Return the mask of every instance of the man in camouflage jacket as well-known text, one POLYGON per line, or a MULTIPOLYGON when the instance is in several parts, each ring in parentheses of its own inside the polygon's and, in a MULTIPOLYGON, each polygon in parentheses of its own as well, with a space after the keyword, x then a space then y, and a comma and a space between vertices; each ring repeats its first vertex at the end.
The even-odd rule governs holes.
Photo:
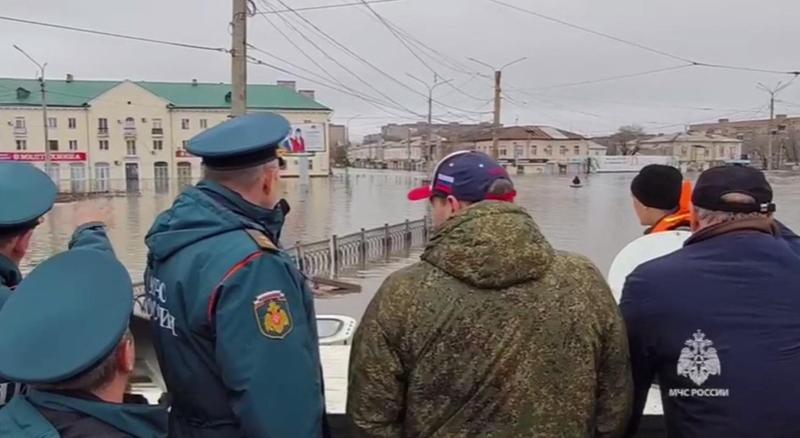
POLYGON ((359 435, 375 437, 470 437, 474 436, 613 437, 623 433, 632 403, 632 383, 625 329, 613 297, 603 277, 587 258, 554 251, 525 210, 510 203, 515 193, 507 173, 486 155, 470 152, 447 157, 437 166, 432 185, 408 194, 410 199, 431 198, 435 232, 419 262, 388 277, 368 307, 357 332, 351 352, 348 412, 359 435))

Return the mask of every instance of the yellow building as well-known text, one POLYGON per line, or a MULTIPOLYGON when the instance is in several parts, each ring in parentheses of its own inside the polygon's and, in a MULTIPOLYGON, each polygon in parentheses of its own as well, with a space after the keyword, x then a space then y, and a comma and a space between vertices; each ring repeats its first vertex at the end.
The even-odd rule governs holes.
MULTIPOLYGON (((141 183, 153 181, 156 186, 168 184, 172 178, 188 182, 201 176, 200 159, 185 152, 185 143, 195 135, 227 119, 230 109, 230 86, 226 84, 113 81, 77 81, 68 76, 66 80, 46 81, 47 125, 51 166, 48 171, 64 191, 81 191, 89 187, 95 190, 117 190, 139 187, 141 183)), ((298 152, 287 157, 286 176, 299 176, 300 157, 307 156, 310 176, 326 176, 330 174, 328 126, 332 110, 315 101, 311 91, 296 91, 290 85, 248 85, 248 111, 273 111, 281 114, 292 123, 292 135, 285 146, 298 152)), ((23 79, 0 79, 0 161, 27 161, 43 167, 45 159, 44 130, 39 81, 23 79)))

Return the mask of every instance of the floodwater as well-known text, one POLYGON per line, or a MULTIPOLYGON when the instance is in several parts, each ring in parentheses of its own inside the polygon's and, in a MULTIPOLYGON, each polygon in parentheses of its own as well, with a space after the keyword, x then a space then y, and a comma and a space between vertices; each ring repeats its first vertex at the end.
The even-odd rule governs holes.
MULTIPOLYGON (((606 273, 615 254, 643 232, 632 210, 629 187, 633 174, 587 175, 584 187, 576 189, 569 186, 571 177, 545 176, 520 176, 514 178, 518 193, 518 203, 528 209, 547 237, 556 248, 580 253, 592 259, 602 272, 606 273)), ((331 179, 311 179, 307 185, 294 178, 285 181, 285 197, 293 207, 281 240, 286 247, 297 241, 309 242, 326 239, 332 234, 348 234, 363 229, 422 218, 426 213, 426 203, 410 203, 404 198, 408 189, 420 184, 424 176, 418 173, 351 169, 337 172, 331 179)), ((110 206, 109 234, 118 255, 130 271, 134 281, 141 281, 147 251, 143 240, 155 216, 170 206, 177 193, 177 187, 157 193, 152 182, 142 182, 142 194, 106 199, 96 199, 89 202, 110 206)), ((24 272, 48 256, 64 249, 76 224, 73 203, 56 206, 36 232, 28 258, 23 263, 24 272)), ((411 259, 399 260, 358 273, 352 280, 360 283, 364 290, 359 294, 317 300, 317 312, 342 314, 360 318, 367 304, 385 276, 415 259, 416 253, 411 259)), ((778 207, 777 217, 793 229, 800 229, 800 174, 775 174, 770 177, 776 196, 778 207)))

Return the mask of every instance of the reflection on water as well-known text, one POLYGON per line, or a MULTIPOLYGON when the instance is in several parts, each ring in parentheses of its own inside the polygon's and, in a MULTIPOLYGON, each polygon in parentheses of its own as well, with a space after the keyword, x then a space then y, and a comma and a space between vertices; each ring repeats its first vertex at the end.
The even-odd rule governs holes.
MULTIPOLYGON (((623 246, 643 233, 632 212, 629 188, 633 174, 588 175, 584 188, 569 188, 570 177, 536 176, 522 176, 514 178, 519 192, 518 202, 529 210, 555 248, 581 253, 592 259, 603 272, 607 271, 613 257, 623 246)), ((285 196, 293 207, 282 240, 287 247, 298 240, 311 241, 326 239, 331 233, 344 234, 367 228, 421 218, 426 214, 426 203, 410 203, 404 198, 408 189, 420 183, 423 175, 415 173, 351 170, 339 172, 330 179, 313 179, 305 186, 296 179, 285 180, 285 196)), ((145 264, 146 251, 143 240, 155 216, 170 206, 177 192, 173 185, 166 191, 145 180, 140 186, 143 194, 91 201, 110 204, 112 211, 110 237, 118 255, 130 270, 135 281, 140 280, 145 264)), ((22 270, 27 270, 47 256, 64 249, 76 224, 72 205, 56 206, 36 232, 30 253, 22 270)), ((363 287, 362 294, 317 301, 318 312, 346 314, 358 318, 385 275, 409 262, 397 261, 392 265, 378 267, 360 275, 359 281, 363 287)), ((778 206, 777 217, 793 228, 800 229, 800 176, 788 174, 771 176, 778 206)))

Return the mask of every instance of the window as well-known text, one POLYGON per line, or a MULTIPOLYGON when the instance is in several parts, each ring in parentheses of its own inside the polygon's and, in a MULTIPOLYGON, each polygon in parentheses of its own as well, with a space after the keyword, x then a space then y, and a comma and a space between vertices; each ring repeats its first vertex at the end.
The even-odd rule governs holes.
POLYGON ((16 150, 20 151, 24 151, 27 150, 27 141, 25 140, 16 140, 16 150))
POLYGON ((544 154, 547 156, 552 156, 552 146, 548 145, 549 146, 546 146, 544 150, 544 154))
POLYGON ((191 184, 192 180, 192 168, 191 163, 187 162, 177 162, 177 168, 178 184, 182 187, 191 184))
POLYGON ((26 126, 24 117, 15 117, 14 125, 15 129, 25 129, 26 126))
POLYGON ((500 157, 504 157, 507 156, 507 149, 505 148, 500 148, 499 151, 499 155, 500 157))
POLYGON ((574 146, 574 155, 580 155, 580 147, 581 146, 578 145, 574 146))
POLYGON ((59 149, 58 140, 49 140, 49 145, 48 149, 51 151, 58 151, 59 149))
POLYGON ((60 169, 59 164, 55 163, 48 163, 50 164, 45 166, 46 173, 49 175, 52 180, 58 184, 58 181, 60 181, 60 169))
POLYGON ((124 127, 129 129, 134 128, 135 128, 135 119, 132 117, 127 117, 124 122, 124 127))
POLYGON ((153 150, 158 151, 164 150, 163 149, 163 141, 161 140, 154 140, 153 143, 153 150))
POLYGON ((562 145, 559 149, 559 154, 563 156, 567 155, 567 147, 562 145))
POLYGON ((71 191, 74 193, 80 193, 85 192, 86 169, 84 163, 70 163, 70 169, 71 191))
POLYGON ((136 140, 132 140, 128 139, 130 140, 126 140, 126 154, 129 156, 134 156, 137 154, 136 147, 136 140))
POLYGON ((156 192, 162 193, 168 191, 169 187, 169 170, 167 162, 160 161, 154 163, 154 170, 155 186, 156 192))
POLYGON ((57 128, 57 119, 54 117, 49 117, 47 120, 48 128, 57 128))
POLYGON ((68 128, 71 129, 76 129, 76 118, 68 118, 68 128))
POLYGON ((188 130, 190 126, 190 122, 189 119, 182 119, 181 122, 181 128, 184 130, 188 130))
POLYGON ((70 151, 74 151, 78 150, 78 144, 77 140, 69 140, 69 146, 68 146, 70 151))
POLYGON ((188 141, 187 140, 183 140, 185 141, 182 141, 182 149, 186 149, 187 145, 188 145, 188 141))
POLYGON ((100 140, 99 143, 99 149, 102 150, 109 150, 109 141, 107 140, 100 140))
POLYGON ((110 164, 103 162, 99 162, 95 164, 95 177, 94 186, 95 190, 101 192, 105 192, 109 191, 110 169, 110 164))
POLYGON ((313 170, 313 159, 308 159, 308 168, 309 170, 313 170))
POLYGON ((152 128, 155 129, 162 129, 162 121, 163 120, 154 118, 153 120, 152 118, 152 128))
POLYGON ((206 129, 208 126, 207 119, 200 119, 199 124, 201 129, 206 129))
POLYGON ((708 157, 709 155, 709 150, 708 148, 704 148, 704 157, 708 157))
POLYGON ((100 130, 106 130, 108 129, 108 125, 107 120, 106 118, 99 118, 98 121, 98 126, 100 130))

